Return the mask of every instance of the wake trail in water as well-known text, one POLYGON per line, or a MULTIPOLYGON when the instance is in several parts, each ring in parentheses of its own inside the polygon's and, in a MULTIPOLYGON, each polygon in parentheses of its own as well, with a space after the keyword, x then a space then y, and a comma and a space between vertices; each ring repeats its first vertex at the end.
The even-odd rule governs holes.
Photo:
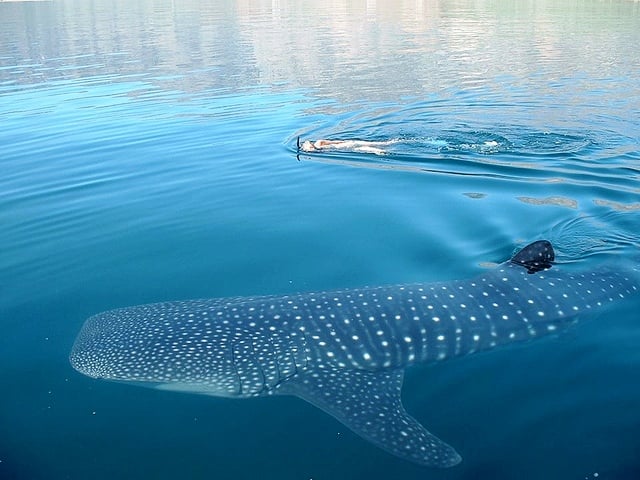
POLYGON ((328 163, 378 169, 386 169, 498 179, 515 182, 561 183, 637 193, 638 168, 629 165, 628 159, 613 156, 599 161, 588 160, 597 151, 598 142, 590 137, 571 132, 556 132, 532 131, 522 128, 500 134, 487 131, 464 129, 459 131, 447 130, 429 135, 404 135, 372 138, 341 134, 328 135, 324 138, 300 140, 297 146, 298 158, 328 163))

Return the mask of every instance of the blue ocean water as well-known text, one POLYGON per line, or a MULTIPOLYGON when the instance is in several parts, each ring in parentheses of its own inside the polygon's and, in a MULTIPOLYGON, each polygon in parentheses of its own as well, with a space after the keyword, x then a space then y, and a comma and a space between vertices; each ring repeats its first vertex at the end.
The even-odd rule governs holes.
POLYGON ((407 410, 462 454, 463 464, 448 470, 423 469, 383 453, 325 414, 293 397, 239 401, 159 391, 87 379, 71 369, 67 357, 76 334, 88 316, 112 308, 165 300, 279 293, 470 277, 503 260, 528 241, 548 237, 558 249, 558 261, 584 267, 598 261, 638 262, 640 214, 640 3, 631 1, 539 2, 408 2, 184 1, 63 0, 50 2, 0 2, 0 320, 0 479, 245 478, 624 479, 640 479, 640 361, 637 299, 578 325, 567 333, 527 345, 409 370, 402 395, 407 410), (296 138, 394 140, 384 155, 347 151, 297 154, 296 138))

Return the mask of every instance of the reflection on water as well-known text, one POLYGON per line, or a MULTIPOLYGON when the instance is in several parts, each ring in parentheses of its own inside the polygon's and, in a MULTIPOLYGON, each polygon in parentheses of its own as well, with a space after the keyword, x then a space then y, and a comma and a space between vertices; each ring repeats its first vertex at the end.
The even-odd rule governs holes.
POLYGON ((615 8, 603 10, 596 0, 573 5, 549 0, 537 2, 534 9, 509 2, 436 1, 298 2, 293 0, 270 2, 234 1, 135 2, 98 0, 86 2, 52 2, 2 5, 1 43, 10 47, 1 58, 0 80, 5 84, 31 83, 109 73, 121 76, 143 73, 148 81, 189 92, 217 89, 284 84, 312 88, 324 96, 344 102, 366 98, 381 100, 438 93, 440 97, 466 95, 468 90, 483 87, 515 102, 524 98, 565 96, 564 104, 570 103, 576 80, 582 82, 580 90, 592 88, 594 79, 617 79, 613 82, 598 82, 597 89, 617 91, 620 81, 632 86, 638 66, 638 2, 617 2, 615 8))
POLYGON ((576 210, 578 207, 578 202, 575 200, 563 197, 554 196, 552 197, 541 198, 523 197, 518 197, 519 200, 525 203, 536 205, 553 205, 571 208, 576 210))

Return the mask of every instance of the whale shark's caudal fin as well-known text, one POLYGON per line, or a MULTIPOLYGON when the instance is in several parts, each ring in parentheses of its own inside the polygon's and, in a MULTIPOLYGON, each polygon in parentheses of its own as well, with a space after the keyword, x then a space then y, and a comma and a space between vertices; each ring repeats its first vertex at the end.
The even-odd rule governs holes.
POLYGON ((280 392, 298 396, 333 416, 357 434, 392 454, 422 465, 434 467, 450 467, 462 461, 460 455, 451 447, 430 433, 417 421, 407 413, 402 405, 400 396, 403 379, 403 370, 373 371, 318 368, 298 373, 294 379, 286 384, 282 384, 280 392))
POLYGON ((535 273, 550 268, 555 258, 555 254, 552 246, 550 242, 546 240, 539 240, 528 245, 521 250, 511 258, 510 262, 521 266, 525 267, 530 274, 535 273))

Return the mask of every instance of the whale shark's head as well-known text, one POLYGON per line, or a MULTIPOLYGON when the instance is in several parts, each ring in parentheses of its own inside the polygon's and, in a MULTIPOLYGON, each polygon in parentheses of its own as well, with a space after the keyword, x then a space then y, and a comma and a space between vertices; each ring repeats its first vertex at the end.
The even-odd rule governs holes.
POLYGON ((229 326, 211 320, 194 305, 193 314, 176 313, 179 304, 166 303, 114 310, 95 315, 87 320, 77 337, 70 354, 70 363, 76 370, 90 377, 124 382, 159 388, 204 393, 217 396, 234 396, 240 393, 241 386, 234 360, 233 333, 229 326))
MULTIPOLYGON (((137 384, 151 387, 220 396, 234 396, 247 397, 270 393, 285 379, 295 374, 306 357, 297 331, 283 331, 280 327, 280 315, 271 313, 276 306, 270 296, 251 299, 217 299, 159 303, 112 310, 89 317, 77 337, 70 353, 70 362, 76 370, 91 377, 137 384)), ((280 306, 287 304, 286 300, 280 299, 280 306)))

